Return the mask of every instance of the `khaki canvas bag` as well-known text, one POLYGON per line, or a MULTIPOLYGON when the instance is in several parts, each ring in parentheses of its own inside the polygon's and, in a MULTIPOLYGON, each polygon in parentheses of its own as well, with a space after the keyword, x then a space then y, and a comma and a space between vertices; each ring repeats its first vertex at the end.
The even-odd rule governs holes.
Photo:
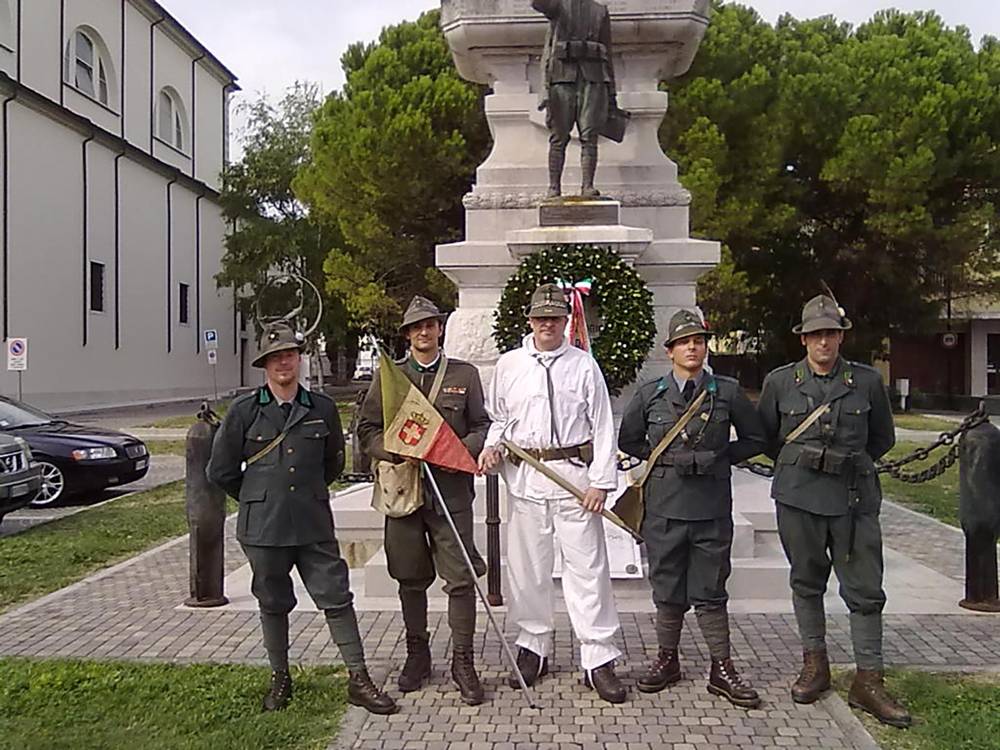
MULTIPOLYGON (((401 518, 416 512, 423 504, 423 492, 419 464, 408 461, 397 463, 376 460, 371 463, 374 477, 373 496, 371 506, 380 513, 391 518, 401 518)), ((433 404, 442 386, 447 365, 447 359, 442 352, 440 364, 427 399, 433 404)))

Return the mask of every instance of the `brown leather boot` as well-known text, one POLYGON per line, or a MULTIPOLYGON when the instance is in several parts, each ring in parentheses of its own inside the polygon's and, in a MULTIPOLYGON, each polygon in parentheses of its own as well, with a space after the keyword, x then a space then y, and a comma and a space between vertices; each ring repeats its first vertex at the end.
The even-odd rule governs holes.
POLYGON ((671 684, 678 682, 683 677, 679 664, 678 651, 674 649, 661 649, 656 658, 650 665, 647 670, 639 679, 637 685, 640 692, 653 693, 661 691, 671 684))
POLYGON ((793 701, 800 704, 810 704, 816 701, 822 693, 830 689, 831 685, 831 679, 830 666, 826 649, 808 650, 803 652, 803 667, 798 677, 791 687, 791 693, 793 701))
POLYGON ((459 689, 462 701, 468 705, 478 705, 484 702, 484 692, 474 665, 474 658, 473 649, 466 647, 462 648, 456 647, 453 653, 451 672, 452 678, 459 689))
POLYGON ((899 728, 908 728, 912 723, 912 719, 908 711, 890 695, 885 689, 882 672, 877 670, 866 670, 858 669, 849 691, 848 702, 851 707, 863 710, 874 716, 881 722, 899 728))
POLYGON ((269 691, 265 696, 263 700, 263 709, 266 711, 276 711, 283 710, 288 704, 292 697, 292 681, 290 675, 287 671, 273 671, 269 691))
POLYGON ((612 661, 594 669, 585 671, 584 682, 586 686, 596 690, 602 699, 611 703, 623 703, 627 696, 627 690, 614 672, 614 662, 612 661))
POLYGON ((756 690, 742 680, 730 658, 722 660, 712 660, 709 681, 707 689, 710 693, 724 697, 734 705, 746 708, 755 708, 760 705, 760 698, 756 690))
POLYGON ((348 700, 350 704, 362 707, 375 714, 394 714, 400 709, 392 698, 377 687, 371 679, 367 670, 349 672, 348 695, 348 700))
POLYGON ((415 691, 421 688, 425 680, 431 676, 432 663, 428 640, 420 637, 406 636, 407 657, 403 667, 398 677, 398 686, 401 692, 406 693, 415 691))

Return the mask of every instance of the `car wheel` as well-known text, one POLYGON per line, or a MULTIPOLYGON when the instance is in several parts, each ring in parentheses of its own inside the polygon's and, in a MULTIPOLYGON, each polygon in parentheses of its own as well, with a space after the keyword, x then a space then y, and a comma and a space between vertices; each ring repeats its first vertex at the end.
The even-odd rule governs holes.
POLYGON ((31 503, 31 507, 46 507, 55 504, 65 492, 65 479, 61 470, 53 464, 46 461, 39 461, 38 464, 42 470, 41 475, 42 481, 40 489, 31 503))

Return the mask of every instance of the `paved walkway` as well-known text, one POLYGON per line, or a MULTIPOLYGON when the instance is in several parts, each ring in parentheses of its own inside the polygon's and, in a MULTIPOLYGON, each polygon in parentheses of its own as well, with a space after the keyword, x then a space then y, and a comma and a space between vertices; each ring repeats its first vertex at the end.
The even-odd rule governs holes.
MULTIPOLYGON (((634 691, 624 706, 604 705, 579 683, 576 649, 565 615, 559 616, 553 673, 538 685, 539 710, 525 710, 518 693, 507 687, 499 643, 490 632, 480 636, 478 657, 489 700, 483 707, 464 707, 447 677, 448 630, 442 614, 431 614, 436 671, 430 688, 401 698, 402 712, 393 717, 372 717, 352 708, 336 747, 476 750, 641 748, 706 749, 761 747, 871 748, 852 735, 860 726, 836 697, 807 707, 793 705, 786 694, 789 677, 798 668, 799 650, 792 615, 734 614, 734 651, 747 676, 761 689, 766 703, 759 711, 740 711, 705 692, 703 675, 708 654, 692 620, 685 629, 682 651, 687 678, 671 690, 650 697, 634 691)), ((254 612, 192 611, 179 606, 188 592, 188 542, 182 538, 0 617, 0 656, 19 656, 262 663, 263 652, 254 612)), ((1000 621, 988 615, 887 615, 886 655, 890 664, 975 669, 1000 667, 1000 621)), ((884 515, 886 544, 949 576, 961 576, 962 533, 887 503, 884 515)), ((395 612, 361 612, 360 623, 374 673, 387 678, 391 690, 404 653, 401 617, 395 612)), ((295 612, 292 616, 292 659, 302 663, 335 663, 338 658, 319 613, 295 612)), ((632 682, 656 649, 651 613, 623 614, 623 658, 618 672, 632 682)), ((831 656, 837 663, 850 664, 847 616, 833 615, 830 628, 831 656)), ((230 527, 227 544, 227 575, 244 563, 230 527)))

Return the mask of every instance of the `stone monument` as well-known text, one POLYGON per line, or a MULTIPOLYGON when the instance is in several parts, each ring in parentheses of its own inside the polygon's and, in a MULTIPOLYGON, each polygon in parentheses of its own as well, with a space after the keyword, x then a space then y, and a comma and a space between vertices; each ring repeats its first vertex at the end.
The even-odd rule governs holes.
MULTIPOLYGON (((710 0, 608 0, 618 105, 632 114, 623 143, 603 139, 596 181, 607 201, 579 202, 589 218, 583 223, 551 206, 540 210, 549 187, 547 114, 537 108, 545 86, 541 58, 550 20, 532 8, 531 0, 442 0, 442 27, 461 76, 492 88, 484 107, 494 143, 491 154, 478 169, 474 188, 465 196, 466 240, 437 247, 437 266, 459 286, 459 306, 448 322, 446 346, 451 355, 476 363, 488 380, 498 355, 492 337, 495 309, 507 280, 526 255, 555 244, 579 243, 612 247, 638 270, 653 293, 658 335, 654 350, 659 354, 669 318, 678 306, 694 306, 696 280, 719 261, 719 244, 689 237, 688 209, 691 197, 678 181, 676 165, 661 151, 657 132, 667 110, 668 97, 658 84, 683 74, 689 68, 708 24, 710 0)), ((564 182, 581 185, 581 147, 575 138, 567 149, 564 182)))

